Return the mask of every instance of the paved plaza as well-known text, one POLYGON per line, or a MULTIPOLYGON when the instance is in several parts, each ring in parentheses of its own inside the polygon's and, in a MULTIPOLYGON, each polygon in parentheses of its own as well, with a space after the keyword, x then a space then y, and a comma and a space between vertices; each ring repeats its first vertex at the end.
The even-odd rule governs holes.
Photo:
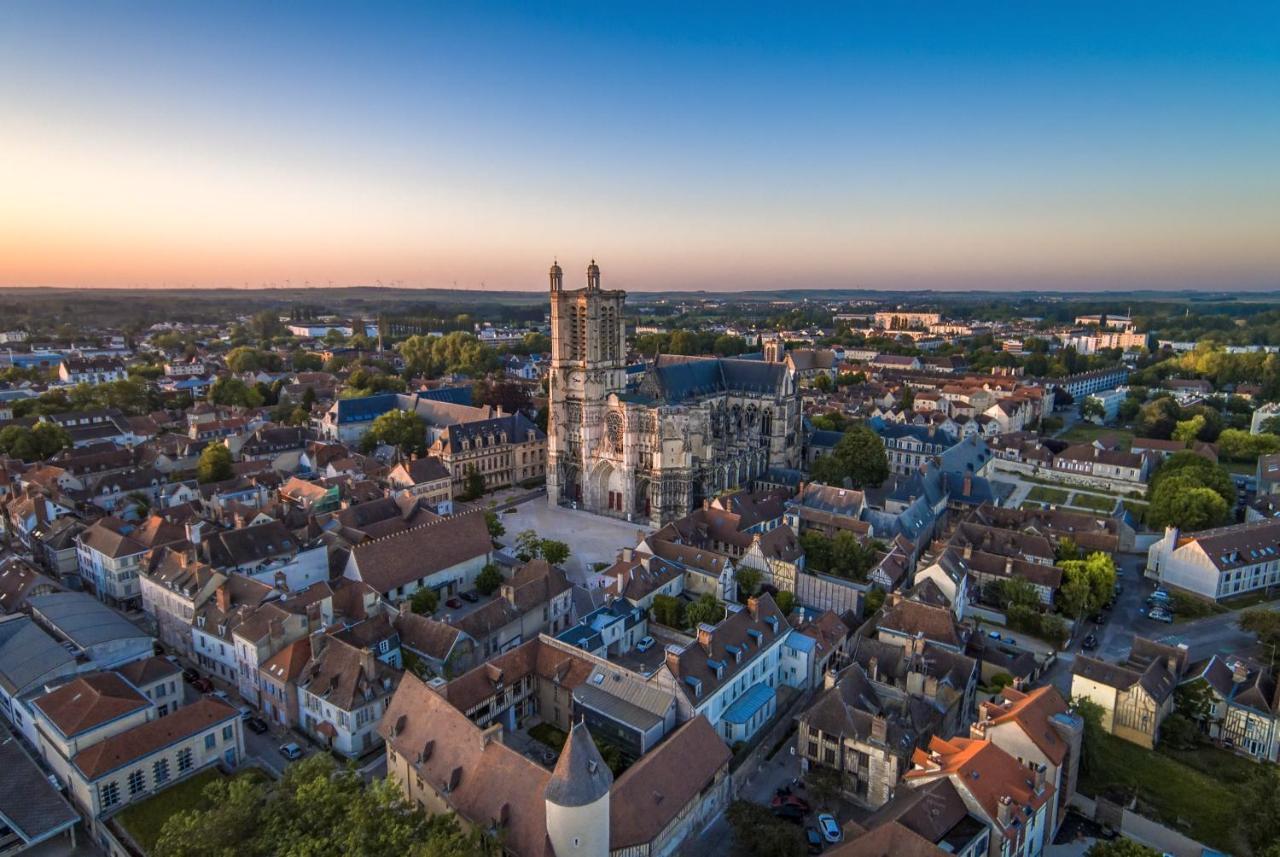
POLYGON ((542 537, 563 541, 570 546, 571 555, 564 568, 574 582, 584 583, 594 563, 601 562, 611 564, 616 561, 619 549, 635 546, 643 533, 651 532, 651 528, 644 523, 620 520, 549 504, 547 496, 540 496, 499 514, 506 533, 497 540, 505 546, 513 545, 516 537, 522 530, 533 529, 542 537))

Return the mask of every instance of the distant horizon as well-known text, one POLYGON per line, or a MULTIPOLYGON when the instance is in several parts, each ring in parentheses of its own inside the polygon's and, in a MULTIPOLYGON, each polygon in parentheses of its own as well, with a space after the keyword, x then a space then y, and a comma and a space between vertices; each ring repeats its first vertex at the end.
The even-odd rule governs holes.
POLYGON ((1264 4, 1117 6, 1113 4, 845 5, 832 9, 663 4, 624 8, 577 2, 533 6, 498 1, 456 6, 388 3, 159 5, 122 0, 93 4, 49 0, 0 5, 0 97, 6 107, 0 162, 0 284, 12 287, 165 289, 406 283, 405 287, 535 292, 557 255, 572 286, 592 255, 600 260, 605 285, 635 291, 767 292, 799 289, 897 291, 1268 291, 1280 289, 1280 13, 1264 4))

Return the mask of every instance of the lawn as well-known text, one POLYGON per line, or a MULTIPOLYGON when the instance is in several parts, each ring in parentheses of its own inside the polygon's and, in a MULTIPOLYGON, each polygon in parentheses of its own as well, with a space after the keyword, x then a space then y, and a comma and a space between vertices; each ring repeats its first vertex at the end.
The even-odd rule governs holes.
POLYGON ((528 733, 531 737, 554 750, 560 750, 567 739, 567 734, 552 723, 542 722, 528 729, 528 733))
POLYGON ((1220 752, 1208 747, 1178 754, 1179 758, 1145 749, 1129 742, 1109 735, 1101 735, 1102 749, 1099 755, 1099 770, 1083 773, 1079 790, 1086 795, 1110 794, 1123 800, 1132 794, 1137 794, 1140 812, 1213 847, 1240 854, 1236 828, 1239 805, 1249 797, 1240 778, 1243 774, 1237 759, 1226 760, 1211 754, 1220 752), (1183 761, 1195 756, 1195 766, 1183 761), (1224 776, 1229 770, 1231 778, 1224 776))
POLYGON ((1065 490, 1036 485, 1029 490, 1027 496, 1027 500, 1057 504, 1065 504, 1069 496, 1069 492, 1065 490))
POLYGON ((1091 423, 1082 422, 1076 424, 1058 437, 1063 440, 1075 443, 1089 443, 1103 436, 1112 436, 1118 439, 1123 450, 1128 451, 1134 436, 1132 432, 1126 429, 1095 425, 1091 423))
MULTIPOLYGON (((140 803, 127 807, 114 818, 146 853, 150 853, 153 849, 165 822, 177 812, 190 809, 204 809, 208 806, 201 793, 209 783, 226 778, 224 774, 214 766, 193 776, 140 803)), ((264 776, 261 772, 250 769, 236 775, 259 778, 264 776)))
POLYGON ((1069 504, 1075 507, 1110 514, 1116 506, 1116 497, 1105 497, 1077 492, 1069 504))

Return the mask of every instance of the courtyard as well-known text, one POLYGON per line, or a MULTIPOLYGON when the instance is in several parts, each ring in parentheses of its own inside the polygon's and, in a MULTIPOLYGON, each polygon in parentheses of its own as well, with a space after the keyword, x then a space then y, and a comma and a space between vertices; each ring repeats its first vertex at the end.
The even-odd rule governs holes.
POLYGON ((614 564, 620 549, 635 546, 642 536, 652 530, 645 523, 624 521, 550 504, 544 494, 498 514, 505 531, 498 540, 505 548, 514 545, 517 536, 522 530, 533 529, 542 538, 564 541, 572 552, 564 567, 572 582, 586 584, 596 563, 614 564))

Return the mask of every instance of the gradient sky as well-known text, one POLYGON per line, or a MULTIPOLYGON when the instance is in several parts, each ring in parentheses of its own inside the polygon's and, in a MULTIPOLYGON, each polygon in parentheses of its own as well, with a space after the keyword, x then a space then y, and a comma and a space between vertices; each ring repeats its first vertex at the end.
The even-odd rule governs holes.
POLYGON ((553 255, 576 286, 590 256, 599 259, 606 285, 631 289, 900 288, 1280 288, 1280 7, 1273 3, 1137 3, 985 4, 881 2, 795 10, 736 4, 454 4, 121 3, 11 0, 0 4, 0 285, 373 284, 541 289, 553 255))

